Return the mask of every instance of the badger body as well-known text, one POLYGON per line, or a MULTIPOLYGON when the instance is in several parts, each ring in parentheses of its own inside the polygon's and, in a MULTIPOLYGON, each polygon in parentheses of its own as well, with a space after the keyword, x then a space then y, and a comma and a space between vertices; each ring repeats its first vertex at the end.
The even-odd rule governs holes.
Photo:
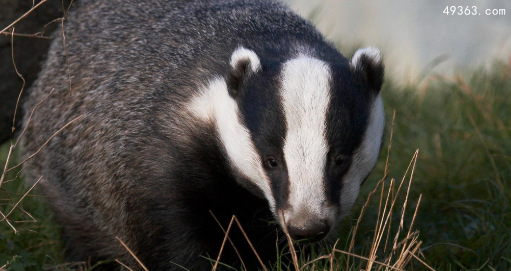
MULTIPOLYGON (((56 218, 63 226, 62 236, 69 260, 97 260, 118 259, 132 268, 138 268, 136 262, 114 237, 119 237, 150 270, 180 270, 179 265, 192 270, 205 270, 212 266, 204 257, 217 258, 224 234, 211 214, 215 215, 225 229, 233 215, 237 216, 266 265, 276 257, 276 239, 284 226, 294 239, 321 239, 333 232, 338 221, 348 212, 358 193, 359 188, 374 166, 380 147, 384 123, 383 108, 379 92, 383 79, 383 66, 379 52, 373 48, 360 49, 351 59, 345 58, 307 22, 280 4, 264 0, 174 1, 102 1, 82 0, 75 5, 64 26, 66 51, 61 36, 53 41, 47 59, 23 108, 29 112, 54 89, 45 101, 41 103, 30 120, 25 118, 28 127, 24 143, 24 153, 28 155, 38 150, 48 138, 75 118, 82 116, 57 134, 31 163, 27 179, 32 182, 43 176, 38 188, 47 196, 56 218)), ((234 227, 231 237, 250 271, 259 266, 240 231, 234 227)), ((240 262, 230 245, 226 245, 221 261, 239 268, 240 262)))

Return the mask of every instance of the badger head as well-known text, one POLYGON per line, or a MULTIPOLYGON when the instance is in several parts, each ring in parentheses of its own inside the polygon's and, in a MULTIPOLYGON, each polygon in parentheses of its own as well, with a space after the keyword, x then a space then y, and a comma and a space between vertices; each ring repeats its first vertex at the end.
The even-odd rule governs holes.
POLYGON ((253 191, 267 199, 272 213, 281 226, 286 227, 293 240, 306 239, 319 240, 329 234, 340 219, 348 213, 358 194, 360 187, 375 165, 381 144, 384 127, 384 114, 380 90, 383 80, 383 66, 380 52, 374 48, 359 49, 350 61, 343 58, 323 60, 308 54, 298 54, 285 61, 273 61, 260 58, 254 51, 241 47, 233 52, 230 59, 230 70, 226 75, 215 78, 203 87, 201 94, 192 100, 190 107, 194 115, 204 121, 213 122, 228 159, 241 185, 258 188, 253 191))

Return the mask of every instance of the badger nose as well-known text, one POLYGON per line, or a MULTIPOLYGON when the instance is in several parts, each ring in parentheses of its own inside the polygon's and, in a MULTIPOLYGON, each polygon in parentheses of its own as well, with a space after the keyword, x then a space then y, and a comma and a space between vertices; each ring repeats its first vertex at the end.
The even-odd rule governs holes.
POLYGON ((330 227, 326 220, 317 220, 313 221, 310 221, 307 223, 299 225, 292 222, 294 221, 289 221, 287 226, 288 232, 292 239, 296 241, 306 239, 312 242, 320 241, 322 239, 329 233, 330 227))

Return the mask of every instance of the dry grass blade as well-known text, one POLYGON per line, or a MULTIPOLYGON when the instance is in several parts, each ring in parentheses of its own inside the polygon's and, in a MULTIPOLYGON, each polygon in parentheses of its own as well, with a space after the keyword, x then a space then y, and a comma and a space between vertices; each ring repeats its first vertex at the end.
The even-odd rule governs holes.
POLYGON ((396 251, 399 248, 404 247, 406 248, 408 244, 406 243, 410 240, 418 239, 419 233, 419 231, 413 231, 415 232, 411 233, 409 237, 402 240, 396 245, 396 251))
POLYGON ((407 240, 411 235, 411 231, 413 227, 418 210, 421 200, 422 196, 422 195, 423 194, 419 195, 419 197, 415 210, 410 226, 406 237, 405 240, 407 240))
POLYGON ((28 125, 31 121, 33 115, 35 111, 43 102, 47 100, 54 91, 55 89, 53 88, 44 98, 35 105, 33 109, 32 109, 26 124, 25 123, 25 127, 19 136, 14 145, 14 149, 17 146, 21 138, 22 138, 28 127, 28 125))
MULTIPOLYGON (((321 256, 315 259, 310 261, 303 265, 300 269, 300 271, 304 269, 306 267, 318 261, 325 259, 332 259, 334 255, 334 253, 329 253, 331 254, 321 256)), ((313 266, 313 270, 314 268, 316 266, 313 266)))
POLYGON ((59 22, 65 18, 58 18, 56 19, 55 19, 51 21, 44 26, 43 27, 42 31, 40 32, 35 33, 34 35, 41 36, 43 36, 46 32, 46 28, 51 25, 57 22, 59 22))
POLYGON ((15 71, 19 77, 20 77, 23 82, 22 87, 18 96, 14 112, 12 128, 12 132, 13 134, 15 130, 15 126, 16 114, 18 110, 20 100, 24 89, 26 84, 26 80, 24 78, 18 70, 14 59, 14 27, 12 27, 11 38, 11 53, 12 61, 15 71))
MULTIPOLYGON (((374 233, 373 240, 376 240, 378 237, 379 229, 381 228, 381 224, 383 221, 384 220, 380 219, 381 216, 385 217, 385 212, 387 208, 389 196, 387 196, 383 210, 383 215, 382 212, 382 204, 384 196, 385 186, 385 182, 383 182, 381 188, 380 200, 379 202, 378 213, 374 233), (380 221, 382 222, 378 223, 380 221)), ((389 189, 389 194, 392 189, 394 183, 394 179, 391 179, 391 181, 389 189)), ((370 254, 371 256, 374 248, 374 241, 371 247, 370 254)))
MULTIPOLYGON (((300 270, 302 270, 306 267, 314 263, 323 259, 329 259, 330 265, 330 271, 333 271, 333 263, 335 254, 332 249, 332 251, 330 254, 321 256, 315 259, 308 262, 301 266, 300 270)), ((333 247, 335 249, 339 240, 340 239, 337 239, 333 247)), ((313 266, 313 271, 315 267, 316 266, 313 266)))
MULTIPOLYGON (((374 190, 370 192, 365 203, 362 208, 358 219, 353 231, 353 233, 351 237, 350 246, 348 251, 345 255, 351 256, 352 254, 351 252, 353 249, 355 241, 355 237, 359 226, 362 219, 364 215, 365 210, 369 204, 370 200, 379 187, 384 181, 384 179, 381 179, 377 184, 374 190)), ((346 270, 350 270, 349 269, 350 258, 348 256, 346 266, 346 270)))
MULTIPOLYGON (((334 259, 334 253, 330 253, 330 271, 333 271, 334 259)), ((333 249, 335 249, 339 241, 339 238, 338 238, 335 243, 333 247, 333 249)))
POLYGON ((212 269, 212 271, 216 271, 216 270, 218 267, 219 262, 225 246, 225 244, 228 238, 228 235, 232 227, 233 222, 234 222, 235 217, 233 214, 233 216, 231 219, 227 229, 225 232, 224 240, 223 241, 220 249, 219 254, 214 265, 212 269))
POLYGON ((81 262, 72 262, 59 264, 49 267, 43 268, 43 270, 78 270, 78 271, 85 270, 89 270, 87 267, 87 262, 83 261, 79 261, 81 262))
POLYGON ((2 215, 2 216, 5 220, 8 225, 13 229, 15 234, 18 234, 18 232, 16 228, 10 223, 9 219, 7 219, 7 217, 1 212, 0 211, 0 215, 2 215))
MULTIPOLYGON (((393 249, 397 247, 396 245, 399 237, 399 235, 404 226, 404 216, 411 186, 412 181, 413 179, 416 162, 418 157, 418 153, 418 149, 414 155, 415 159, 413 159, 413 165, 412 169, 408 186, 406 195, 402 210, 400 222, 397 233, 396 233, 394 241, 394 245, 393 249)), ((404 251, 404 246, 403 249, 404 251)))
MULTIPOLYGON (((247 269, 242 258, 233 242, 230 237, 227 237, 233 248, 235 251, 235 252, 240 260, 244 269, 244 270, 248 270, 247 269)), ((228 236, 227 232, 226 231, 223 227, 220 222, 216 217, 210 209, 209 211, 210 213, 219 226, 222 230, 226 236, 228 236)))
POLYGON ((145 266, 131 250, 120 238, 116 236, 116 238, 125 248, 130 254, 138 263, 145 271, 149 271, 148 270, 145 266))
POLYGON ((21 198, 12 208, 7 215, 4 216, 0 221, 1 222, 7 219, 18 206, 21 202, 35 187, 42 179, 43 177, 42 175, 32 186, 21 198))
MULTIPOLYGON (((379 218, 377 219, 374 238, 372 243, 370 252, 369 257, 371 259, 368 264, 367 270, 371 270, 373 263, 377 256, 376 257, 377 250, 380 244, 386 228, 390 225, 390 221, 388 218, 391 217, 393 210, 393 204, 387 213, 387 208, 389 200, 391 197, 391 193, 394 187, 395 179, 391 179, 390 185, 389 186, 387 195, 383 209, 383 213, 381 221, 379 218), (382 219, 387 217, 386 220, 382 219)), ((384 194, 384 186, 382 186, 382 192, 380 202, 380 209, 381 207, 381 200, 384 194)))
POLYGON ((13 148, 14 150, 14 145, 11 145, 9 149, 7 158, 5 163, 3 172, 0 178, 0 188, 2 185, 4 180, 8 170, 7 171, 8 165, 12 154, 13 148))
POLYGON ((403 229, 404 225, 404 215, 405 213, 408 200, 411 186, 415 170, 419 150, 416 151, 416 152, 414 161, 410 177, 410 181, 409 182, 405 199, 402 210, 399 228, 400 230, 403 229))
POLYGON ((288 244, 291 254, 294 266, 296 271, 298 271, 300 270, 298 260, 298 258, 292 242, 292 240, 287 229, 287 225, 283 211, 281 213, 283 224, 283 226, 282 227, 285 233, 287 238, 288 244))
POLYGON ((48 1, 49 0, 41 0, 38 4, 34 6, 28 11, 20 17, 13 22, 8 26, 3 29, 0 33, 4 33, 7 30, 12 27, 16 24, 21 20, 27 16, 34 10, 44 3, 48 1))
MULTIPOLYGON (((64 20, 67 20, 68 15, 71 7, 74 1, 75 0, 71 0, 67 8, 68 9, 63 10, 64 12, 64 20)), ((64 9, 64 3, 62 0, 62 5, 64 9)))
POLYGON ((71 70, 69 60, 68 58, 68 54, 66 46, 66 40, 64 28, 64 21, 66 21, 70 9, 73 3, 73 0, 71 0, 71 1, 67 9, 65 9, 64 2, 63 0, 62 3, 62 7, 64 15, 61 21, 62 33, 62 35, 63 41, 62 41, 65 54, 67 67, 68 69, 69 85, 69 89, 71 92, 72 87, 71 70))
MULTIPOLYGON (((387 250, 387 248, 389 243, 390 235, 391 235, 390 233, 392 226, 392 220, 389 220, 387 228, 387 232, 385 240, 384 249, 383 247, 384 251, 384 254, 387 250)), ((392 193, 391 197, 394 197, 394 193, 393 193, 392 193)), ((393 192, 393 189, 392 191, 393 192)), ((392 213, 392 210, 391 211, 392 213)))
POLYGON ((50 37, 42 36, 36 34, 32 34, 16 33, 0 32, 0 35, 9 36, 21 37, 30 38, 44 39, 48 40, 52 39, 50 37))
POLYGON ((435 269, 434 269, 430 266, 427 264, 417 256, 413 254, 410 255, 420 262, 429 269, 433 271, 435 271, 435 269))
POLYGON ((386 160, 384 174, 384 178, 382 179, 385 179, 389 172, 389 168, 390 164, 389 162, 391 149, 393 140, 393 137, 395 124, 396 110, 394 110, 393 113, 391 128, 391 132, 389 141, 389 145, 388 147, 386 160))
MULTIPOLYGON (((395 125, 396 109, 395 111, 394 109, 393 114, 391 129, 390 141, 388 149, 388 154, 386 160, 384 174, 384 178, 382 179, 386 179, 389 173, 390 162, 389 161, 390 157, 390 153, 392 145, 393 137, 393 133, 395 125)), ((387 246, 390 234, 391 226, 392 221, 389 221, 389 226, 386 228, 388 229, 387 236, 385 242, 384 248, 384 252, 386 252, 387 248, 387 246)), ((378 215, 378 220, 379 218, 379 213, 378 215)), ((381 203, 381 199, 380 197, 380 201, 381 203)), ((383 189, 382 192, 383 194, 383 189)))
POLYGON ((220 223, 216 218, 210 210, 210 212, 213 216, 224 232, 225 234, 220 251, 214 266, 212 270, 214 271, 216 270, 225 245, 227 239, 230 241, 234 248, 242 264, 246 271, 246 267, 241 258, 241 257, 233 243, 228 236, 229 233, 233 223, 235 221, 240 230, 244 236, 244 237, 256 256, 264 271, 268 271, 254 247, 236 216, 234 214, 226 231, 224 230, 223 229, 220 223))
POLYGON ((68 71, 69 83, 69 91, 71 91, 72 84, 71 75, 70 62, 69 64, 68 54, 66 46, 66 41, 64 27, 64 23, 65 19, 64 17, 61 21, 62 32, 62 36, 63 40, 62 41, 65 54, 68 71))
POLYGON ((129 271, 133 271, 133 269, 132 269, 120 261, 121 260, 115 259, 115 261, 125 268, 129 270, 129 271))
POLYGON ((405 267, 408 263, 412 257, 408 255, 410 254, 408 253, 415 253, 419 247, 422 243, 423 242, 417 242, 417 238, 416 237, 412 239, 412 240, 408 246, 404 246, 405 249, 403 253, 399 254, 399 255, 395 263, 394 262, 394 267, 401 268, 405 267))
MULTIPOLYGON (((382 218, 378 217, 376 224, 375 232, 369 255, 369 260, 367 264, 366 270, 371 270, 373 264, 376 257, 377 250, 380 244, 383 235, 388 224, 388 220, 383 218, 387 217, 387 218, 392 216, 392 212, 393 208, 391 207, 388 214, 386 215, 387 210, 388 202, 391 196, 391 192, 394 186, 395 180, 391 178, 391 180, 388 190, 387 196, 385 201, 385 205, 383 207, 383 213, 382 218)), ((379 208, 379 212, 381 212, 381 208, 382 206, 381 201, 384 195, 384 186, 383 184, 381 195, 379 208)))
POLYGON ((11 168, 10 168, 6 171, 9 172, 17 168, 22 165, 26 162, 28 161, 38 154, 53 138, 66 128, 73 123, 83 117, 82 115, 79 116, 69 122, 52 135, 38 150, 27 158, 15 166, 11 168))
POLYGON ((264 271, 267 271, 267 269, 263 262, 262 261, 259 255, 255 249, 255 248, 251 242, 238 219, 234 216, 236 222, 238 226, 254 253, 261 265, 264 271))

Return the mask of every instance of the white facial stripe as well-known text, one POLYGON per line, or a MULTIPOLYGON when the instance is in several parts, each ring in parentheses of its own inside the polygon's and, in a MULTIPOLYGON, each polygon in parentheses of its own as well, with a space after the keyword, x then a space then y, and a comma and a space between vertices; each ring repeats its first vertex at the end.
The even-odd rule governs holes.
POLYGON ((358 195, 361 183, 373 168, 377 160, 381 143, 385 122, 383 103, 380 94, 374 100, 371 110, 366 130, 359 148, 355 152, 352 158, 352 163, 349 170, 343 178, 343 187, 341 193, 340 205, 342 209, 341 212, 341 216, 347 215, 358 195))
MULTIPOLYGON (((282 101, 287 127, 287 132, 284 144, 284 154, 287 165, 289 182, 289 196, 288 201, 293 209, 293 213, 300 213, 307 212, 318 215, 323 213, 323 203, 326 197, 324 183, 324 171, 328 149, 326 134, 326 115, 330 100, 329 85, 331 73, 327 64, 320 60, 305 56, 287 61, 283 66, 281 91, 282 101)), ((285 212, 286 218, 293 214, 285 212)))
POLYGON ((189 106, 192 114, 203 121, 209 123, 215 123, 216 128, 225 147, 230 161, 237 171, 242 174, 259 187, 263 192, 270 205, 271 209, 275 211, 275 202, 271 190, 269 181, 264 172, 260 158, 250 137, 249 131, 239 122, 239 110, 235 101, 228 93, 226 82, 221 77, 211 81, 211 82, 201 90, 201 94, 193 99, 189 106))

